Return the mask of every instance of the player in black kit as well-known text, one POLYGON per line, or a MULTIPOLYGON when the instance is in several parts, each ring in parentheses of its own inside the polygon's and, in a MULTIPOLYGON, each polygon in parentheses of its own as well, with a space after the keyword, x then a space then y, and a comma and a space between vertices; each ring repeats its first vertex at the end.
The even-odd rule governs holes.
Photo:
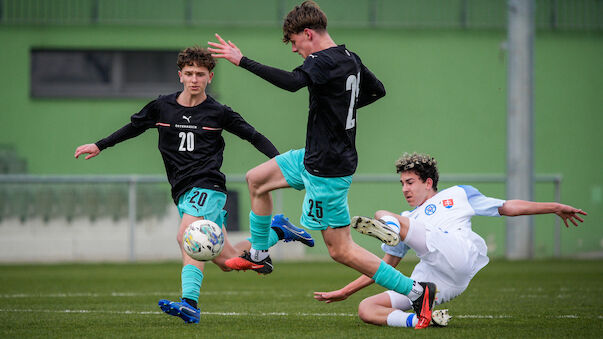
POLYGON ((416 282, 402 274, 370 252, 354 243, 350 234, 350 220, 347 195, 357 164, 357 154, 355 146, 356 122, 356 109, 372 103, 385 95, 385 90, 382 84, 363 64, 359 57, 342 45, 336 45, 327 31, 327 17, 314 1, 306 1, 289 12, 283 23, 284 43, 291 42, 292 52, 297 53, 305 59, 302 65, 290 72, 263 65, 244 56, 234 43, 225 41, 216 33, 217 42, 209 42, 214 57, 223 58, 288 91, 296 91, 307 86, 310 97, 305 149, 292 150, 276 157, 249 171, 246 176, 251 198, 250 227, 252 238, 252 249, 240 257, 227 260, 226 265, 234 269, 242 270, 251 269, 264 274, 270 273, 273 267, 268 251, 270 244, 268 240, 272 210, 271 190, 288 187, 306 190, 300 223, 309 229, 320 230, 331 257, 336 261, 355 269, 361 273, 370 277, 382 286, 408 296, 416 306, 419 323, 416 328, 424 328, 430 323, 436 285, 432 283, 416 282))
MULTIPOLYGON (((221 104, 206 93, 206 87, 212 81, 215 61, 208 50, 197 47, 189 47, 178 54, 179 77, 183 87, 182 91, 159 97, 146 105, 139 113, 132 115, 131 122, 107 137, 95 143, 79 146, 74 153, 76 158, 87 153, 85 160, 97 156, 101 151, 118 143, 137 136, 151 128, 156 128, 159 136, 158 147, 163 159, 168 180, 172 188, 172 197, 182 218, 177 236, 177 240, 181 250, 183 263, 182 274, 182 302, 175 302, 163 299, 158 302, 164 312, 181 318, 188 323, 199 323, 200 311, 197 306, 203 276, 204 262, 194 260, 186 254, 182 246, 183 234, 187 226, 197 220, 205 219, 210 220, 221 226, 225 224, 225 213, 226 192, 225 175, 220 171, 225 144, 222 135, 223 129, 247 141, 270 159, 280 153, 271 142, 229 107, 221 104)), ((308 245, 313 245, 313 241, 308 233, 291 225, 277 225, 271 232, 272 245, 280 239, 287 241, 300 241, 308 245)), ((224 226, 225 243, 223 251, 212 261, 225 271, 232 270, 224 264, 227 259, 237 256, 250 247, 250 241, 243 241, 234 247, 229 243, 224 226)))

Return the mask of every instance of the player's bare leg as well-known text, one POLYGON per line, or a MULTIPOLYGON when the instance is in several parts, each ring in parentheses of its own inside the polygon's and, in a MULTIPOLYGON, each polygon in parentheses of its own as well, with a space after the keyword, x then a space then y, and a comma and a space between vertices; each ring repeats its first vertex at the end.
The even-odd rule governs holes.
POLYGON ((195 221, 204 219, 201 217, 195 217, 185 213, 182 218, 177 236, 177 241, 181 251, 183 265, 182 274, 182 288, 183 296, 180 302, 171 301, 166 299, 161 299, 158 303, 159 307, 167 314, 179 317, 187 323, 198 323, 200 320, 200 311, 197 304, 201 284, 203 277, 203 271, 205 263, 200 261, 195 260, 186 254, 182 245, 183 236, 184 232, 188 226, 195 221))
POLYGON ((177 240, 181 253, 183 267, 187 265, 192 265, 196 267, 203 272, 204 268, 204 262, 193 259, 186 253, 184 249, 182 244, 185 230, 189 225, 198 220, 203 220, 203 217, 197 217, 184 213, 182 217, 177 236, 177 240))
MULTIPOLYGON (((352 218, 353 225, 361 233, 369 235, 379 239, 387 243, 393 231, 399 232, 399 239, 403 241, 414 250, 420 256, 428 251, 424 237, 414 236, 413 239, 407 239, 410 233, 411 221, 406 217, 400 216, 387 211, 379 211, 375 213, 375 219, 361 216, 352 218)), ((414 282, 413 291, 416 289, 417 294, 412 294, 412 305, 418 318, 418 322, 415 328, 426 328, 431 322, 432 314, 432 310, 435 303, 435 296, 437 288, 435 284, 430 282, 414 282)))
POLYGON ((384 292, 367 298, 361 301, 358 307, 358 313, 359 317, 363 322, 380 326, 387 325, 387 318, 390 313, 395 310, 391 307, 391 303, 390 298, 388 294, 384 292))
POLYGON ((275 159, 270 160, 248 171, 246 178, 248 185, 251 203, 250 224, 250 229, 252 236, 252 246, 249 252, 244 252, 240 257, 227 260, 224 265, 236 270, 245 270, 250 269, 262 274, 268 274, 272 272, 272 263, 268 251, 269 244, 268 243, 272 213, 273 202, 270 192, 277 189, 282 188, 289 187, 275 159))
POLYGON ((329 228, 322 231, 323 238, 331 257, 336 261, 354 269, 363 274, 372 277, 378 269, 382 260, 372 253, 355 243, 352 239, 350 232, 350 226, 345 227, 329 228))
POLYGON ((258 215, 272 215, 273 203, 270 192, 280 188, 285 188, 290 187, 284 177, 275 159, 271 159, 263 163, 248 171, 246 175, 250 197, 252 211, 258 215))
MULTIPOLYGON (((404 305, 398 305, 396 309, 393 307, 390 295, 391 291, 385 292, 366 298, 359 304, 358 313, 361 320, 367 323, 381 326, 404 327, 415 327, 418 323, 418 317, 413 313, 407 313, 412 307, 412 303, 409 298, 404 305)), ((451 318, 448 313, 448 309, 441 309, 439 310, 433 310, 431 322, 428 326, 439 327, 446 327, 451 318)))
POLYGON ((234 245, 229 241, 228 235, 225 227, 223 227, 222 231, 224 235, 224 247, 222 251, 219 256, 215 258, 212 262, 218 266, 223 271, 227 272, 232 270, 232 268, 228 267, 225 263, 226 260, 237 257, 241 256, 245 251, 249 251, 251 247, 251 242, 246 239, 241 241, 234 245))

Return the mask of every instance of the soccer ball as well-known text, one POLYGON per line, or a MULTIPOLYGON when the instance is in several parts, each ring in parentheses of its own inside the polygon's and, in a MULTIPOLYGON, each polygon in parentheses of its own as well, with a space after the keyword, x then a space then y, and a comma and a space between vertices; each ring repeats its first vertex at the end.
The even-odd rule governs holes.
POLYGON ((215 223, 209 220, 198 220, 188 225, 183 236, 183 247, 186 253, 193 259, 201 261, 210 261, 217 257, 222 251, 224 247, 224 235, 220 227, 215 223))

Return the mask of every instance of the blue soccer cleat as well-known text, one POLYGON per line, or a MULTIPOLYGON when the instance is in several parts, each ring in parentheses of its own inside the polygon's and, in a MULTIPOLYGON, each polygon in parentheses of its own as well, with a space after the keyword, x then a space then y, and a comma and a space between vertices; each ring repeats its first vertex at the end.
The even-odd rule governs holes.
POLYGON ((314 247, 314 241, 311 235, 303 229, 295 226, 282 214, 278 214, 273 217, 271 225, 272 228, 281 230, 283 234, 283 240, 286 242, 294 241, 298 241, 304 244, 309 247, 314 247))
POLYGON ((200 319, 200 309, 195 308, 188 304, 185 300, 181 300, 181 302, 174 302, 164 299, 163 299, 158 302, 160 309, 167 314, 180 317, 186 323, 199 323, 200 319))

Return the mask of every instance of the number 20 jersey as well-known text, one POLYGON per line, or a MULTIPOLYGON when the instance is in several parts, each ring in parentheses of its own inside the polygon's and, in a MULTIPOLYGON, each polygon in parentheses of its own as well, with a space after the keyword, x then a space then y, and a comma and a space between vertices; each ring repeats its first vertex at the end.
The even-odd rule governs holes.
POLYGON ((130 118, 133 126, 144 129, 157 128, 159 137, 158 145, 165 167, 168 180, 172 187, 172 196, 175 202, 181 194, 193 187, 206 188, 226 193, 225 176, 220 170, 223 160, 223 154, 225 143, 222 134, 223 129, 247 141, 251 141, 257 132, 254 128, 228 106, 221 104, 208 95, 206 100, 194 107, 187 107, 177 104, 177 97, 181 93, 177 92, 166 96, 162 96, 146 105, 141 111, 130 118))

